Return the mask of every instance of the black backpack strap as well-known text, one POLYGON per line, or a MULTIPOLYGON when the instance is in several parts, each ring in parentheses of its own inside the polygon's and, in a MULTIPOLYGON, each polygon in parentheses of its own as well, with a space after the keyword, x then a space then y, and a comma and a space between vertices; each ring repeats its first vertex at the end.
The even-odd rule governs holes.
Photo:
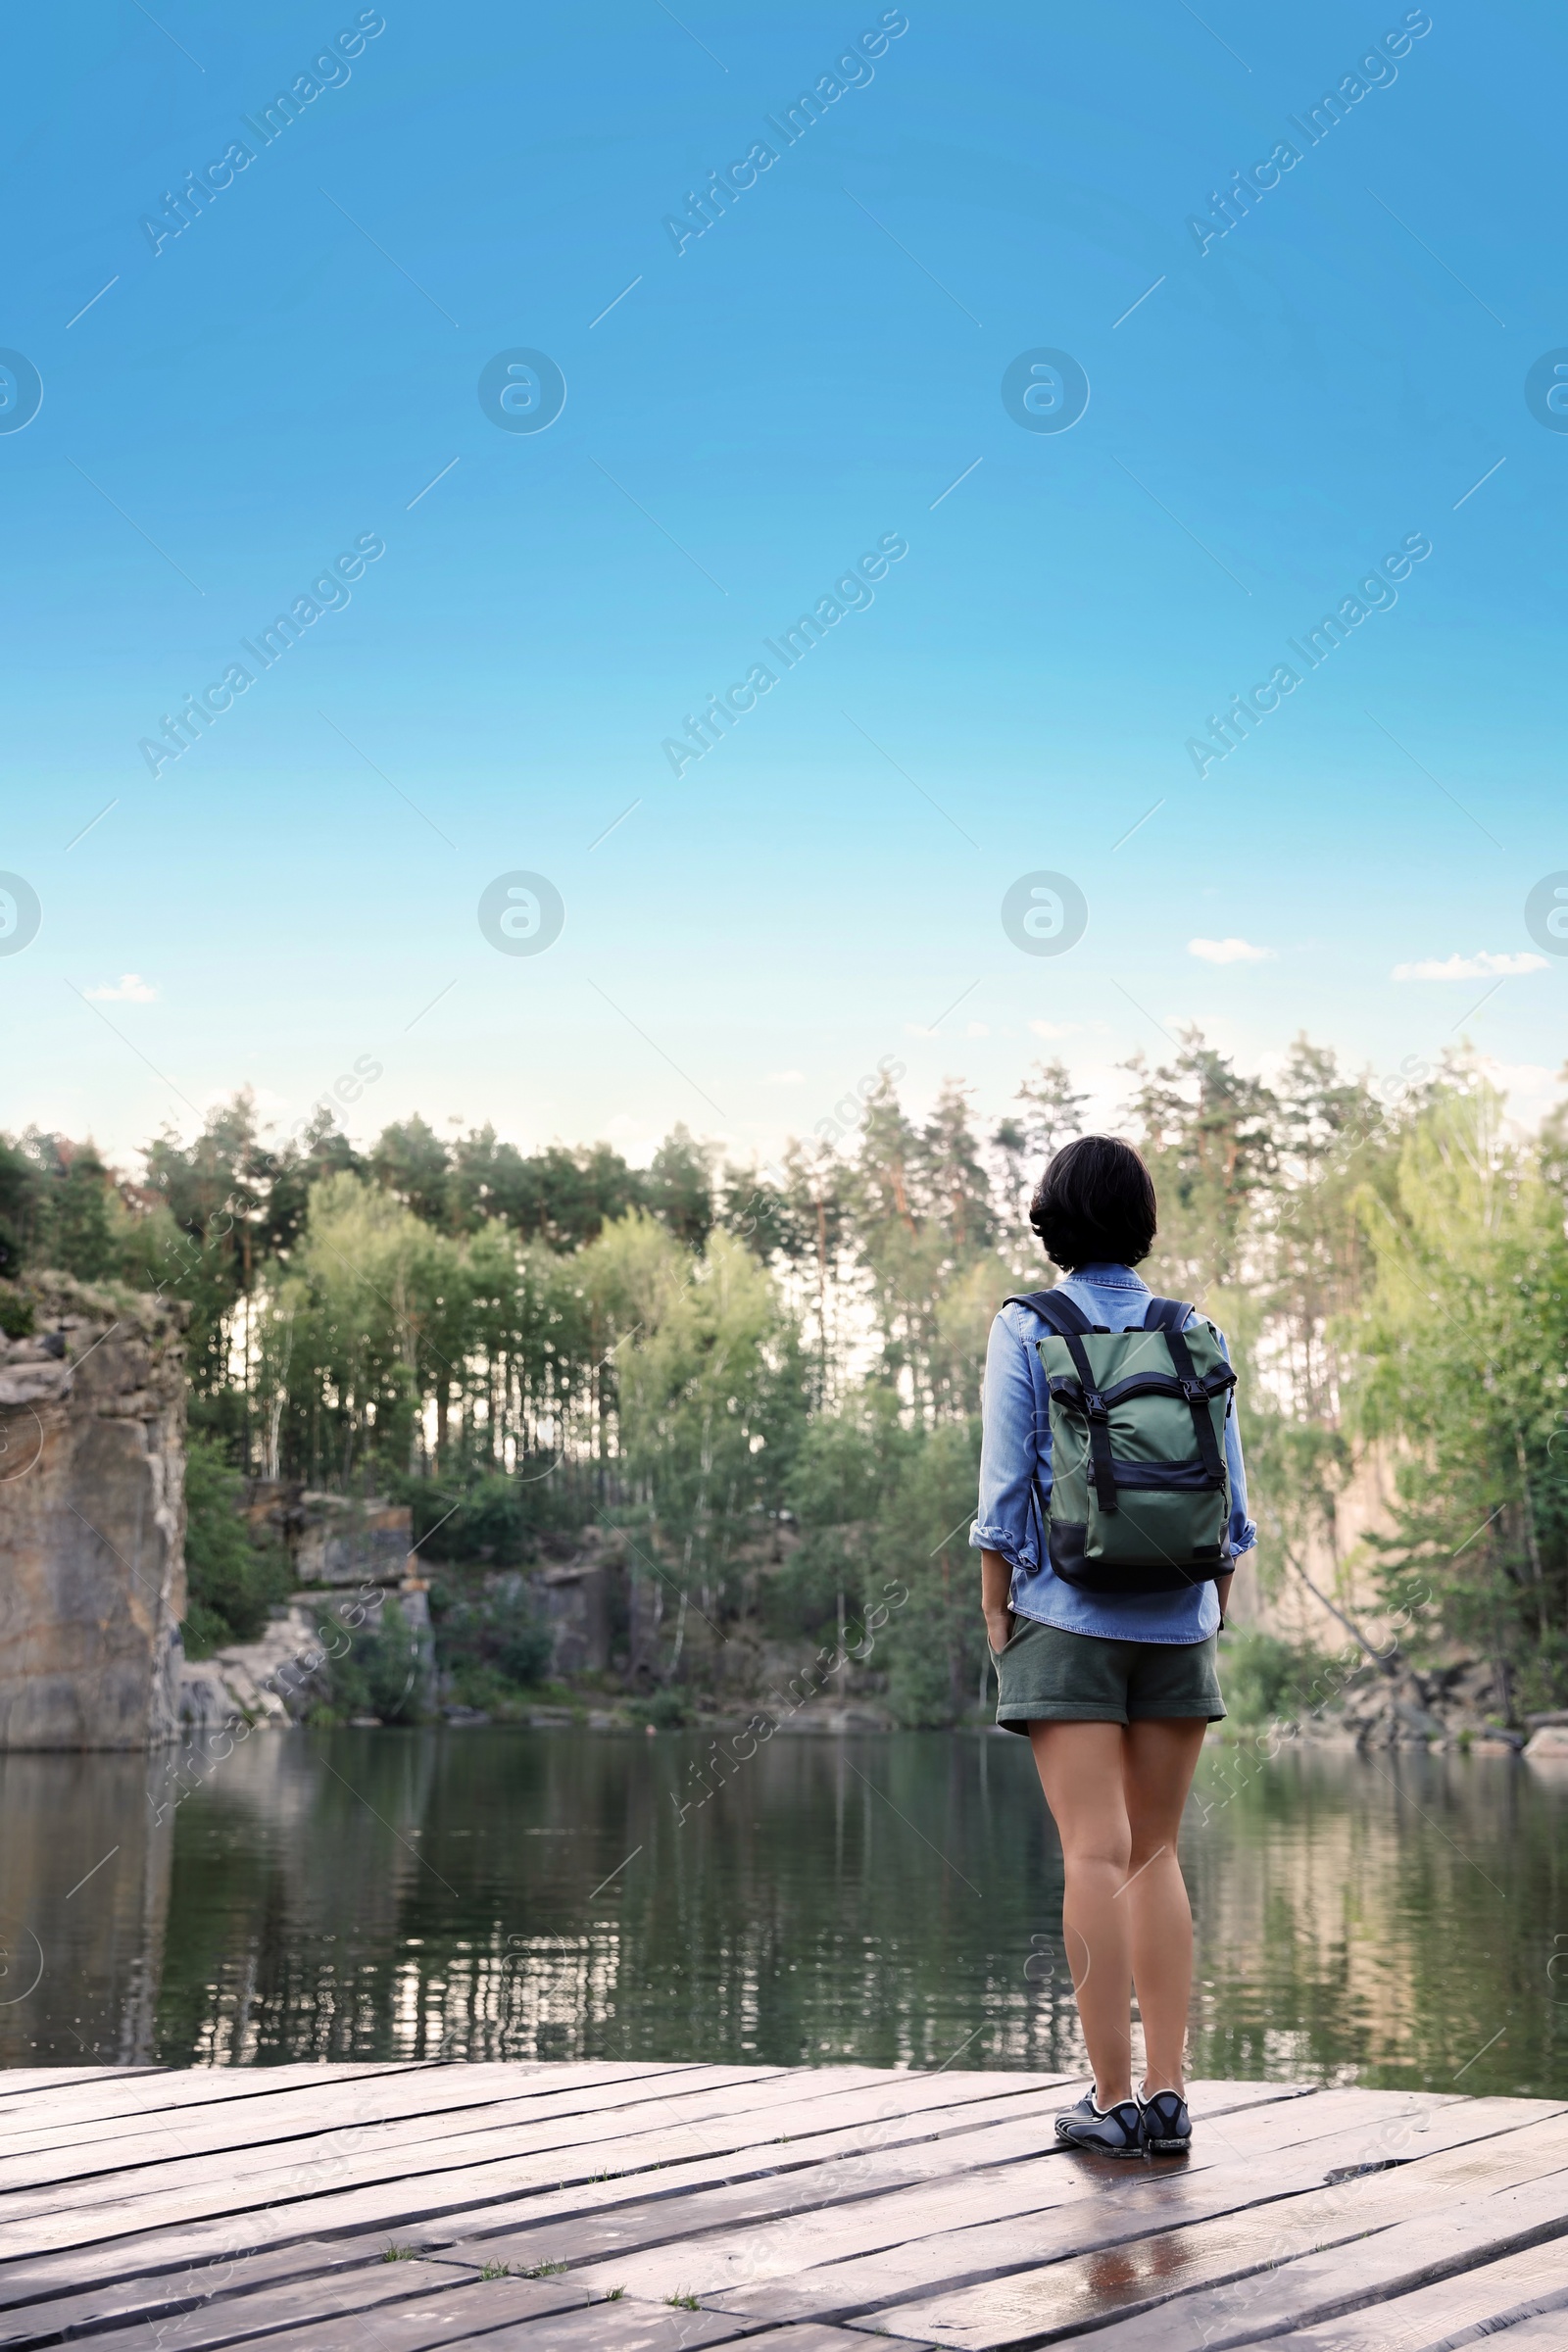
POLYGON ((1199 1453, 1212 1486, 1219 1488, 1225 1483, 1226 1472, 1212 1425, 1209 1392, 1198 1376, 1183 1331, 1192 1310, 1187 1302, 1152 1297, 1146 1312, 1145 1329, 1160 1331, 1165 1337, 1173 1367, 1191 1410, 1199 1453))
POLYGON ((1092 1470, 1101 1513, 1115 1512, 1119 1506, 1108 1426, 1108 1407, 1098 1387, 1079 1335, 1062 1335, 1069 1349, 1082 1390, 1088 1430, 1092 1470))
POLYGON ((1066 1339, 1092 1332, 1100 1328, 1092 1323, 1085 1311, 1059 1289, 1010 1297, 1002 1302, 1022 1304, 1035 1312, 1054 1335, 1066 1339))
POLYGON ((1097 1498, 1102 1512, 1115 1512, 1118 1502, 1108 1426, 1108 1409, 1100 1392, 1081 1340, 1086 1335, 1103 1331, 1104 1327, 1094 1325, 1081 1307, 1057 1290, 1028 1295, 1009 1301, 1028 1305, 1067 1345, 1083 1395, 1097 1498))
POLYGON ((1003 1303, 1021 1303, 1035 1312, 1050 1330, 1067 1344, 1084 1394, 1089 1427, 1091 1461, 1101 1511, 1116 1511, 1118 1505, 1108 1429, 1108 1411, 1099 1392, 1081 1341, 1085 1335, 1105 1330, 1092 1323, 1085 1311, 1059 1289, 1012 1297, 1003 1303))

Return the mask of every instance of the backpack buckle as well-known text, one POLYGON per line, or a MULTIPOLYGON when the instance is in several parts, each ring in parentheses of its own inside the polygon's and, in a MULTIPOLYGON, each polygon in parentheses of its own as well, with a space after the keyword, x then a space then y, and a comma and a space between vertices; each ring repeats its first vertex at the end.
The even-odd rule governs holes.
POLYGON ((1185 1400, 1191 1405, 1206 1404, 1209 1400, 1207 1391, 1200 1381, 1184 1379, 1181 1384, 1185 1400))
POLYGON ((1104 1397, 1097 1392, 1086 1395, 1085 1403, 1089 1418, 1094 1421, 1108 1421, 1108 1410, 1104 1397))

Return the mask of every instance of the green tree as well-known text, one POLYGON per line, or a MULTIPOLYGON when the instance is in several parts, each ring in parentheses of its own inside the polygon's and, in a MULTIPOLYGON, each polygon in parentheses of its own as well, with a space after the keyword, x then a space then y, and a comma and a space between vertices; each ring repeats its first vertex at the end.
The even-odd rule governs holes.
POLYGON ((1063 1145, 1083 1132, 1082 1117, 1090 1098, 1075 1091, 1067 1068, 1059 1057, 1038 1063, 1015 1092, 1018 1110, 1000 1122, 992 1141, 1003 1162, 1005 1210, 1010 1233, 1019 1238, 1030 1237, 1028 1209, 1035 1189, 1049 1161, 1063 1145))
POLYGON ((1165 1294, 1201 1300, 1242 1281, 1247 1273, 1251 1212, 1274 1176, 1278 1157, 1276 1098, 1260 1080, 1246 1078, 1194 1028, 1185 1032, 1175 1060, 1149 1073, 1140 1054, 1126 1065, 1138 1081, 1133 1107, 1160 1202, 1160 1231, 1152 1263, 1161 1277, 1153 1286, 1165 1294))
POLYGON ((650 1541, 670 1572, 653 1603, 656 1627, 675 1608, 666 1671, 678 1669, 690 1635, 691 1607, 712 1628, 755 1592, 758 1543, 780 1500, 805 1411, 806 1380, 796 1333, 767 1276, 741 1242, 718 1230, 704 1256, 692 1259, 658 1222, 635 1210, 606 1230, 587 1254, 584 1271, 612 1341, 621 1456, 628 1477, 648 1499, 650 1541))
POLYGON ((369 1155, 369 1171, 374 1180, 426 1223, 443 1229, 448 1223, 451 1205, 452 1153, 419 1114, 406 1120, 389 1124, 381 1133, 369 1155))
MULTIPOLYGON (((859 1150, 847 1189, 852 1242, 867 1276, 881 1343, 881 1370, 924 1422, 972 1413, 976 1400, 973 1354, 952 1348, 952 1334, 963 1323, 944 1322, 944 1308, 956 1282, 991 1256, 996 1220, 989 1183, 961 1089, 946 1085, 926 1125, 917 1130, 903 1110, 891 1081, 884 1080, 868 1102, 859 1150)), ((995 1259, 987 1281, 998 1301, 1009 1286, 1008 1270, 995 1259)))
POLYGON ((919 1451, 922 1437, 902 1419, 896 1395, 886 1385, 872 1384, 851 1391, 836 1411, 816 1415, 803 1431, 784 1492, 800 1530, 798 1544, 765 1588, 769 1621, 777 1633, 808 1638, 819 1646, 843 1642, 848 1627, 863 1624, 871 1584, 880 1563, 879 1533, 887 1498, 919 1451))
POLYGON ((351 1646, 332 1660, 326 1671, 328 1720, 370 1715, 386 1725, 420 1722, 426 1711, 427 1660, 416 1629, 408 1621, 398 1600, 389 1597, 377 1613, 354 1634, 351 1646))
POLYGON ((335 1425, 336 1472, 346 1484, 364 1458, 394 1469, 412 1466, 418 1448, 418 1411, 430 1364, 429 1337, 459 1260, 460 1245, 433 1231, 398 1200, 349 1173, 325 1178, 311 1194, 306 1228, 290 1261, 305 1287, 295 1313, 295 1349, 303 1348, 318 1399, 335 1425))
POLYGON ((676 1125, 656 1152, 646 1180, 645 1197, 649 1208, 689 1250, 701 1250, 714 1223, 714 1152, 711 1147, 697 1142, 682 1123, 676 1125))
POLYGON ((1450 1083, 1422 1109, 1401 1142, 1391 1201, 1369 1186, 1360 1203, 1376 1265, 1375 1287, 1354 1328, 1361 1362, 1354 1388, 1355 1424, 1364 1438, 1381 1438, 1396 1449, 1398 1504, 1395 1534, 1376 1540, 1391 1601, 1417 1607, 1428 1626, 1482 1648, 1513 1678, 1522 1696, 1547 1705, 1568 1694, 1568 1463, 1562 1466, 1565 1390, 1568 1384, 1568 1266, 1560 1198, 1543 1175, 1540 1153, 1503 1136, 1496 1093, 1478 1079, 1462 1089, 1450 1083))
POLYGON ((508 1578, 474 1591, 437 1581, 430 1592, 435 1662, 448 1695, 461 1703, 506 1713, 513 1712, 519 1695, 537 1688, 549 1675, 554 1645, 552 1631, 519 1580, 508 1578))
POLYGON ((505 1222, 523 1238, 541 1238, 559 1251, 571 1251, 594 1240, 606 1222, 646 1201, 646 1181, 605 1143, 571 1150, 557 1144, 525 1158, 513 1145, 497 1141, 493 1127, 487 1125, 465 1136, 455 1147, 451 1179, 455 1222, 461 1231, 473 1231, 484 1219, 505 1222))
POLYGON ((291 1589, 290 1562, 279 1546, 255 1544, 243 1515, 244 1479, 225 1462, 220 1443, 196 1428, 188 1432, 185 1470, 187 1609, 182 1628, 185 1653, 199 1659, 227 1644, 255 1641, 266 1628, 271 1605, 286 1599, 291 1589))
POLYGON ((6 1136, 0 1135, 0 1276, 15 1281, 25 1261, 36 1260, 42 1208, 43 1175, 34 1155, 6 1136))
POLYGON ((892 1616, 883 1636, 891 1705, 899 1722, 910 1727, 937 1726, 962 1719, 982 1701, 987 1651, 978 1601, 978 1555, 969 1546, 979 1462, 980 1422, 975 1415, 964 1422, 949 1422, 922 1435, 910 1461, 887 1495, 876 1533, 876 1563, 885 1578, 898 1580, 908 1590, 908 1601, 892 1616))

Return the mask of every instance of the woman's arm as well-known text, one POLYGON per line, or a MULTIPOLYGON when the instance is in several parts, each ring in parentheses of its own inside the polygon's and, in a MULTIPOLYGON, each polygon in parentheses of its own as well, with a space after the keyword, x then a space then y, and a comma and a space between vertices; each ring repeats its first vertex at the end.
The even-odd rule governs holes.
MULTIPOLYGON (((1228 1534, 1232 1560, 1256 1545, 1256 1525, 1249 1516, 1246 1472, 1241 1444, 1235 1393, 1233 1389, 1228 1406, 1224 1429, 1224 1442, 1231 1495, 1231 1507, 1228 1534)), ((1221 1625, 1225 1625, 1234 1572, 1234 1568, 1215 1580, 1221 1625)), ((1228 1344, 1216 1325, 1216 1335, 1229 1362, 1228 1344)))
POLYGON ((993 1549, 981 1548, 981 1602, 989 1643, 993 1651, 1000 1652, 1011 1636, 1013 1620, 1009 1605, 1012 1569, 1003 1554, 993 1549))
POLYGON ((1028 1573, 1038 1566, 1036 1478, 1049 1475, 1048 1462, 1041 1460, 1036 1432, 1037 1402, 1027 1345, 1010 1326, 1004 1313, 997 1314, 988 1343, 982 1412, 983 1429, 977 1517, 969 1539, 982 1559, 981 1605, 993 1650, 1002 1648, 1011 1633, 1010 1587, 1015 1568, 1028 1573))

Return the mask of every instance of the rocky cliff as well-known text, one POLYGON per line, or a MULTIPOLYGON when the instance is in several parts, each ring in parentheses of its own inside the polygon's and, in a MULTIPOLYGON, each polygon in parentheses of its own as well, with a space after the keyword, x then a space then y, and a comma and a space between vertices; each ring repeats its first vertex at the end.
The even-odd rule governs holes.
POLYGON ((26 1335, 0 1339, 0 1749, 142 1749, 177 1738, 175 1681, 180 1654, 178 1625, 184 1610, 184 1308, 177 1302, 89 1288, 63 1276, 39 1275, 18 1293, 7 1284, 7 1328, 32 1321, 26 1335))

